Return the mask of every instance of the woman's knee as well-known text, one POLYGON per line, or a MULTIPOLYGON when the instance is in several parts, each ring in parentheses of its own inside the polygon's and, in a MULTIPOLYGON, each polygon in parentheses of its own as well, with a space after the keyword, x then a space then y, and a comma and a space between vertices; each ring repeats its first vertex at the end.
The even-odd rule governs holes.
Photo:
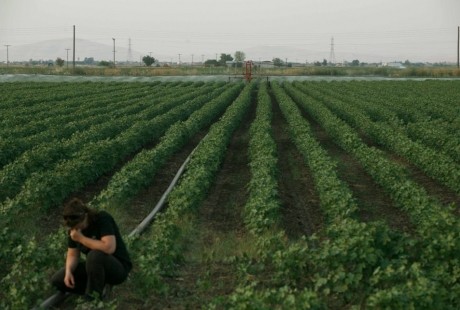
POLYGON ((92 265, 95 264, 99 264, 103 263, 106 258, 109 255, 99 250, 93 250, 89 252, 86 257, 86 262, 87 266, 88 264, 92 265))

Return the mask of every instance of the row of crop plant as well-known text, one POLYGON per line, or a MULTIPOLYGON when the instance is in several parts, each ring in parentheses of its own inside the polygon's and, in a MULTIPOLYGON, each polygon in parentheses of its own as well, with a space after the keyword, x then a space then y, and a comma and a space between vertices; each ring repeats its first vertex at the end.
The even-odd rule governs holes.
MULTIPOLYGON (((404 253, 407 259, 413 259, 412 264, 401 267, 400 271, 410 274, 418 285, 410 295, 410 282, 403 283, 397 282, 401 287, 401 293, 395 294, 395 298, 401 298, 407 294, 415 299, 411 302, 416 302, 414 292, 421 293, 428 286, 432 287, 429 292, 424 298, 417 301, 421 305, 428 306, 433 305, 433 300, 446 305, 459 302, 455 295, 460 288, 458 284, 458 274, 454 272, 459 266, 459 261, 455 258, 459 253, 459 229, 458 220, 450 211, 432 198, 428 196, 424 189, 419 186, 409 178, 402 168, 387 159, 382 152, 365 145, 354 130, 338 118, 320 102, 300 91, 289 84, 285 84, 285 88, 290 95, 300 105, 325 128, 338 144, 357 159, 374 179, 378 183, 385 189, 398 206, 407 211, 417 228, 417 232, 421 239, 406 241, 406 246, 410 246, 415 251, 413 244, 419 242, 417 252, 408 252, 404 253), (417 253, 416 257, 411 257, 411 253, 417 253)), ((388 281, 391 277, 386 277, 383 272, 388 272, 393 276, 400 275, 392 267, 382 266, 378 269, 379 277, 388 281)), ((379 298, 390 299, 393 290, 389 289, 377 294, 379 298)))
MULTIPOLYGON (((272 83, 273 91, 287 121, 291 137, 304 156, 312 172, 320 197, 344 197, 353 208, 340 208, 340 203, 328 203, 334 199, 321 199, 321 207, 329 220, 325 229, 316 235, 292 242, 286 242, 283 233, 267 236, 261 236, 257 243, 259 250, 258 257, 245 259, 238 262, 243 273, 240 278, 245 279, 232 295, 225 299, 224 305, 231 308, 279 308, 318 309, 352 307, 391 308, 434 308, 454 309, 459 306, 458 291, 458 261, 455 257, 458 247, 457 223, 450 214, 435 204, 425 204, 423 209, 430 215, 440 212, 434 220, 420 225, 417 238, 389 229, 387 225, 380 223, 361 223, 354 219, 353 210, 358 207, 346 186, 339 180, 335 182, 324 182, 320 162, 324 162, 330 178, 338 178, 333 162, 311 135, 307 124, 296 105, 304 109, 326 129, 344 149, 354 155, 376 176, 390 169, 389 174, 395 173, 394 178, 402 177, 401 186, 411 181, 397 168, 383 157, 381 152, 365 146, 355 132, 331 113, 319 102, 299 92, 287 82, 282 90, 276 83, 272 83), (326 185, 337 184, 337 189, 326 185), (437 221, 437 227, 429 227, 437 221)), ((402 192, 393 197, 403 205, 415 195, 422 194, 413 198, 413 208, 416 208, 416 202, 424 204, 426 194, 403 186, 402 192)), ((264 199, 269 199, 270 193, 264 199)), ((215 304, 222 305, 222 301, 215 304)))
MULTIPOLYGON (((338 258, 333 256, 337 249, 326 244, 323 248, 321 257, 315 257, 326 261, 322 264, 311 260, 319 253, 317 240, 313 237, 308 242, 304 239, 296 242, 287 242, 284 232, 275 229, 277 220, 273 215, 280 206, 276 196, 277 189, 276 168, 277 159, 270 127, 270 103, 265 86, 263 84, 259 91, 258 107, 256 119, 251 127, 251 139, 249 152, 251 160, 251 175, 249 200, 246 205, 245 222, 249 229, 257 238, 257 257, 242 257, 235 262, 239 265, 241 282, 233 294, 226 299, 214 302, 214 306, 249 309, 258 308, 288 308, 293 309, 326 308, 328 295, 343 291, 348 282, 360 282, 360 276, 353 269, 347 274, 342 270, 343 277, 335 277, 334 265, 324 269, 325 263, 338 258), (260 189, 259 184, 267 184, 268 190, 260 189)), ((312 170, 322 200, 322 204, 335 230, 342 226, 352 230, 358 223, 350 219, 356 206, 354 201, 344 183, 338 179, 333 162, 312 136, 308 124, 302 117, 300 111, 278 84, 272 83, 274 95, 288 124, 290 136, 312 170), (332 201, 343 201, 336 205, 332 201), (331 187, 326 185, 332 180, 331 187)), ((360 253, 369 254, 359 242, 351 242, 349 247, 342 245, 344 255, 359 257, 360 253)), ((335 267, 339 269, 347 262, 343 257, 341 262, 336 262, 335 267)), ((366 240, 370 238, 361 236, 350 240, 366 240)))
POLYGON ((39 97, 53 95, 56 93, 55 90, 62 89, 62 83, 51 83, 37 82, 35 83, 2 83, 0 86, 1 91, 0 94, 0 102, 2 102, 0 109, 11 107, 17 105, 18 100, 23 103, 32 104, 41 101, 39 97), (18 95, 14 94, 18 93, 18 95))
MULTIPOLYGON (((16 102, 15 106, 10 107, 2 112, 2 134, 8 135, 12 135, 16 138, 25 137, 29 135, 38 133, 52 126, 56 123, 64 124, 73 121, 74 114, 83 116, 90 115, 91 110, 100 108, 104 109, 106 105, 118 102, 122 100, 128 100, 144 92, 137 88, 128 90, 121 88, 117 88, 107 87, 107 89, 99 89, 93 86, 92 88, 82 88, 87 90, 87 93, 81 94, 74 94, 67 88, 63 88, 63 91, 69 91, 69 97, 63 100, 48 100, 46 96, 42 97, 36 96, 42 100, 31 105, 16 102), (99 102, 101 105, 95 105, 94 102, 99 102)), ((72 87, 76 88, 79 86, 75 85, 72 87)), ((147 85, 143 87, 147 90, 147 85)))
POLYGON ((151 230, 138 242, 142 245, 136 248, 136 264, 140 267, 134 281, 138 284, 139 291, 147 299, 153 289, 161 294, 167 291, 167 285, 162 277, 172 275, 177 272, 177 265, 181 260, 184 253, 185 244, 187 237, 187 228, 193 220, 198 208, 205 197, 224 158, 229 143, 233 133, 240 124, 244 116, 249 109, 255 82, 246 86, 220 119, 220 120, 212 125, 207 135, 199 144, 195 150, 179 183, 168 197, 168 208, 158 216, 151 230))
MULTIPOLYGON (((62 239, 63 232, 59 231, 48 236, 39 242, 33 237, 24 236, 22 242, 18 241, 21 236, 15 236, 14 227, 10 226, 5 228, 1 236, 2 244, 9 245, 5 253, 5 263, 6 267, 4 271, 8 271, 5 277, 1 281, 5 294, 9 297, 4 305, 24 305, 39 301, 40 290, 43 295, 42 282, 47 283, 47 275, 46 271, 60 263, 61 254, 64 249, 60 249, 64 243, 62 239), (23 276, 29 274, 33 276, 23 276), (22 279, 20 282, 16 279, 22 279)), ((176 115, 180 111, 194 110, 205 102, 207 107, 202 113, 207 122, 211 121, 213 115, 205 111, 212 110, 219 110, 219 101, 221 111, 223 106, 228 105, 229 96, 235 97, 238 93, 240 88, 236 86, 230 87, 220 83, 206 88, 207 94, 201 94, 201 92, 194 92, 195 99, 178 106, 172 110, 176 115), (220 97, 227 100, 213 100, 221 92, 225 93, 220 97), (222 90, 224 86, 227 91, 222 90)), ((158 124, 157 131, 160 132, 159 128, 168 128, 167 124, 161 121, 162 117, 156 117, 158 124)), ((197 125, 191 124, 197 118, 193 118, 187 125, 183 126, 193 127, 197 125)), ((174 130, 170 130, 170 139, 173 134, 174 130)), ((180 125, 180 121, 175 123, 180 125)), ((178 102, 174 101, 177 106, 178 102)), ((175 133, 181 135, 181 133, 175 133)))
POLYGON ((357 95, 368 99, 372 101, 376 100, 385 106, 389 107, 409 121, 415 121, 431 119, 442 119, 448 121, 452 121, 458 117, 458 102, 456 99, 460 95, 459 86, 459 81, 454 80, 452 81, 406 81, 402 83, 395 81, 375 84, 369 83, 362 83, 357 87, 353 87, 353 92, 357 95))
MULTIPOLYGON (((287 121, 291 139, 303 156, 311 172, 321 201, 320 206, 327 220, 325 227, 315 235, 290 241, 278 225, 278 210, 284 206, 277 199, 276 170, 277 156, 270 128, 271 116, 268 84, 262 83, 259 88, 257 116, 250 130, 251 139, 249 152, 252 179, 248 185, 249 199, 245 207, 244 220, 248 228, 256 238, 255 255, 233 258, 239 272, 239 285, 230 296, 216 299, 210 307, 258 309, 271 308, 307 309, 348 308, 431 308, 454 309, 460 307, 459 266, 460 238, 458 220, 450 211, 428 196, 424 190, 410 179, 402 167, 388 159, 384 152, 365 144, 356 130, 337 117, 323 100, 316 100, 302 85, 272 84, 273 97, 287 121), (360 223, 354 215, 359 207, 346 183, 339 178, 334 162, 315 139, 306 120, 302 116, 302 110, 316 120, 343 149, 359 161, 365 169, 389 194, 396 204, 408 213, 416 228, 413 236, 393 230, 383 223, 360 223)), ((178 264, 184 254, 187 231, 219 168, 232 135, 249 108, 257 85, 251 82, 240 94, 196 149, 184 176, 168 200, 169 207, 162 213, 146 236, 129 242, 137 268, 132 278, 138 285, 139 292, 148 298, 152 291, 167 292, 166 277, 176 273, 178 264)), ((0 240, 9 249, 0 253, 6 264, 1 266, 0 297, 0 306, 12 309, 32 305, 42 296, 46 273, 62 262, 64 232, 60 231, 44 237, 44 244, 32 238, 18 245, 13 237, 13 226, 4 228, 0 235, 0 240)), ((135 180, 142 169, 136 169, 135 162, 143 163, 146 156, 153 161, 165 154, 159 149, 171 151, 185 141, 180 138, 197 131, 199 126, 206 126, 205 116, 209 102, 190 116, 190 121, 178 121, 166 133, 154 150, 141 152, 134 160, 132 169, 120 169, 120 182, 135 180)), ((123 194, 108 194, 110 205, 117 199, 126 199, 135 194, 136 188, 123 193, 123 185, 108 185, 110 189, 123 194)), ((92 203, 106 209, 108 204, 98 198, 92 203)), ((144 186, 149 182, 140 177, 136 187, 144 186)))
MULTIPOLYGON (((296 276, 303 276, 305 265, 296 256, 308 255, 308 245, 302 241, 296 243, 288 244, 286 235, 280 226, 280 210, 283 206, 278 196, 278 180, 277 169, 278 159, 275 142, 272 135, 272 104, 267 83, 262 83, 259 89, 258 96, 256 117, 250 128, 249 154, 251 171, 251 179, 248 185, 249 197, 245 206, 244 219, 246 226, 256 240, 255 246, 257 250, 253 256, 243 256, 235 259, 236 268, 239 272, 240 283, 231 295, 223 299, 216 299, 211 305, 217 308, 254 309, 283 308, 288 309, 305 309, 321 307, 321 303, 316 293, 304 286, 294 285, 296 276), (282 261, 286 255, 291 256, 289 261, 282 261)), ((299 111, 279 87, 276 83, 272 83, 276 99, 289 125, 290 136, 295 141, 305 145, 312 141, 308 133, 308 126, 303 122, 299 111)), ((317 153, 314 161, 321 157, 324 153, 317 153)))
MULTIPOLYGON (((294 102, 277 83, 272 83, 273 94, 288 124, 290 138, 304 156, 305 163, 311 169, 317 190, 321 199, 321 207, 328 220, 327 229, 321 233, 322 242, 315 235, 295 241, 287 241, 284 232, 274 230, 274 222, 271 218, 271 212, 265 212, 265 204, 277 206, 275 184, 268 192, 250 185, 250 198, 246 207, 253 212, 245 212, 245 221, 257 237, 257 257, 242 258, 236 261, 240 266, 242 281, 233 294, 223 301, 223 307, 249 309, 260 308, 321 309, 330 307, 337 308, 360 303, 364 297, 374 289, 370 284, 371 271, 379 266, 383 261, 382 244, 378 238, 384 236, 390 241, 389 232, 385 227, 360 223, 353 219, 357 205, 345 183, 339 179, 334 163, 313 136, 308 123, 294 102)), ((255 154, 263 154, 276 163, 276 157, 271 146, 274 142, 270 136, 270 127, 265 126, 265 135, 258 135, 258 130, 251 131, 251 145, 257 146, 255 154)), ((272 168, 263 168, 264 164, 260 164, 262 172, 256 169, 252 172, 251 184, 265 183, 276 184, 272 168)), ((259 95, 258 117, 252 126, 256 127, 260 118, 267 119, 268 112, 262 108, 265 103, 264 97, 259 95)), ((260 156, 251 156, 251 165, 259 166, 260 156)), ((222 305, 222 301, 215 301, 216 306, 222 305)), ((387 252, 394 249, 386 245, 387 252)), ((262 86, 260 92, 265 91, 262 86)))
MULTIPOLYGON (((405 128, 407 133, 411 138, 418 139, 433 147, 441 150, 445 149, 447 153, 460 163, 460 133, 460 111, 458 107, 458 101, 454 101, 460 95, 458 82, 452 81, 441 84, 437 82, 428 85, 422 84, 415 94, 422 94, 406 104, 400 104, 399 100, 393 101, 379 101, 383 106, 396 112, 400 115, 404 115, 407 123, 405 128), (428 100, 423 105, 419 105, 419 101, 428 100)), ((374 98, 371 98, 373 103, 374 98)))
POLYGON ((217 88, 208 94, 209 101, 200 109, 193 112, 187 120, 177 122, 169 128, 159 142, 154 148, 143 150, 121 168, 111 179, 108 185, 98 196, 94 198, 90 205, 104 207, 123 204, 129 197, 133 197, 139 190, 150 184, 156 173, 169 157, 181 148, 195 135, 201 130, 210 125, 237 96, 241 90, 242 84, 237 84, 224 90, 217 88))
MULTIPOLYGON (((11 297, 9 302, 20 304, 26 301, 29 303, 37 300, 40 286, 33 286, 45 280, 44 276, 49 269, 56 265, 57 259, 53 251, 62 252, 62 250, 56 250, 62 240, 61 236, 63 232, 58 232, 47 237, 43 249, 38 248, 36 241, 32 238, 24 244, 14 247, 11 253, 16 249, 21 248, 21 254, 15 258, 9 267, 9 272, 2 281, 5 286, 5 292, 11 297), (28 276, 22 281, 16 282, 19 275, 27 274, 29 272, 33 274, 37 273, 37 276, 32 279, 28 276), (33 251, 38 251, 37 255, 33 257, 28 253, 33 253, 33 251), (47 256, 51 258, 47 260, 42 259, 47 256)), ((223 91, 222 84, 218 84, 221 86, 206 95, 199 96, 195 98, 194 102, 206 103, 202 110, 190 103, 186 105, 190 108, 196 110, 186 122, 177 121, 175 126, 170 126, 170 128, 154 150, 161 150, 158 152, 151 152, 147 151, 143 152, 136 158, 132 164, 134 167, 136 162, 143 158, 143 154, 149 154, 152 160, 161 164, 165 159, 161 156, 168 156, 162 150, 165 150, 171 154, 182 144, 186 142, 187 138, 194 134, 204 126, 208 126, 233 100, 239 94, 242 84, 232 85, 226 85, 223 91)), ((132 195, 138 192, 134 189, 131 193, 127 193, 124 188, 109 185, 109 189, 113 195, 114 189, 122 191, 126 199, 128 194, 132 195)), ((140 175, 136 173, 128 178, 136 184, 143 183, 136 179, 140 175)), ((104 203, 95 199, 99 202, 92 202, 97 207, 108 207, 104 203)), ((119 175, 126 177, 126 172, 121 172, 113 177, 117 179, 119 175)), ((142 172, 147 175, 149 174, 149 169, 143 169, 142 172)), ((4 241, 12 243, 11 239, 5 237, 4 241)), ((162 124, 163 128, 167 128, 166 124, 162 124)), ((113 203, 115 197, 111 197, 113 203)), ((120 199, 120 194, 116 195, 120 199)), ((10 230, 9 233, 15 233, 10 230)))
POLYGON ((86 144, 69 159, 60 162, 51 169, 30 176, 25 182, 20 193, 13 198, 5 200, 1 206, 2 213, 14 214, 35 207, 46 209, 60 203, 66 196, 93 181, 106 172, 111 170, 118 162, 131 153, 141 148, 147 142, 158 138, 176 121, 185 119, 198 108, 202 106, 209 99, 206 95, 202 95, 181 105, 173 108, 168 112, 148 120, 142 120, 135 123, 129 128, 113 139, 108 139, 86 144))
MULTIPOLYGON (((136 123, 114 139, 101 141, 97 143, 89 143, 71 159, 60 162, 52 169, 31 175, 25 182, 21 192, 12 199, 5 200, 2 205, 2 225, 12 231, 26 217, 34 217, 44 213, 50 208, 62 202, 67 196, 98 178, 103 173, 111 170, 121 160, 127 155, 134 151, 148 141, 162 135, 170 125, 184 119, 209 100, 208 96, 202 95, 172 109, 168 112, 150 120, 136 123)), ((4 264, 8 266, 12 263, 5 258, 4 264)), ((21 237, 13 242, 21 244, 21 237)), ((10 258, 14 260, 14 255, 9 255, 10 258)))
MULTIPOLYGON (((63 239, 65 234, 60 230, 47 236, 39 243, 34 236, 19 244, 13 240, 14 230, 10 228, 5 228, 4 233, 0 237, 2 241, 11 245, 11 249, 3 254, 5 258, 9 257, 12 261, 8 265, 8 272, 0 282, 3 293, 10 298, 4 300, 1 305, 7 309, 13 309, 19 306, 27 305, 32 306, 45 296, 46 290, 49 286, 48 282, 50 271, 62 262, 63 247, 65 243, 63 239)), ((141 152, 153 156, 168 156, 163 150, 169 151, 169 156, 192 135, 214 120, 236 97, 241 90, 243 84, 231 85, 219 84, 214 85, 213 91, 195 98, 195 102, 205 102, 203 108, 199 109, 195 106, 196 112, 192 113, 187 121, 178 121, 168 130, 155 149, 160 150, 159 152, 141 152)), ((97 208, 110 208, 105 204, 96 198, 91 204, 97 208)), ((136 253, 137 244, 132 244, 133 256, 142 261, 143 253, 136 253)), ((118 173, 136 183, 138 175, 135 170, 134 175, 128 176, 123 172, 118 173)), ((130 199, 129 195, 135 195, 136 191, 134 190, 129 193, 123 192, 123 199, 130 199)), ((122 187, 110 186, 112 195, 115 190, 125 191, 122 187)), ((138 163, 144 156, 140 155, 133 160, 138 163)), ((165 159, 160 157, 157 161, 161 166, 165 159)), ((145 169, 142 173, 149 174, 149 169, 145 169)), ((143 279, 146 274, 142 274, 138 276, 143 279)), ((142 251, 149 251, 141 247, 142 251)), ((152 289, 147 286, 143 289, 152 289)), ((122 197, 118 193, 117 198, 122 197)), ((168 258, 166 251, 164 256, 168 258)), ((189 108, 194 105, 188 104, 189 108)), ((151 240, 147 239, 149 245, 151 240)), ((113 177, 117 179, 117 174, 113 177)), ((157 273, 156 277, 161 276, 157 273)))
MULTIPOLYGON (((128 105, 124 105, 119 108, 112 106, 110 108, 117 111, 118 117, 112 113, 96 113, 96 116, 84 120, 88 128, 79 127, 83 130, 75 132, 67 139, 56 140, 40 143, 35 138, 27 140, 32 146, 0 170, 0 199, 2 201, 8 197, 14 197, 20 189, 26 178, 32 173, 50 169, 58 162, 69 158, 86 144, 96 142, 100 140, 113 138, 128 128, 139 119, 139 114, 146 113, 153 109, 157 110, 157 106, 143 106, 132 102, 128 105)), ((43 132, 48 133, 54 131, 49 129, 43 132)), ((66 132, 63 129, 60 133, 66 132)))
POLYGON ((384 123, 372 121, 362 110, 335 98, 325 96, 300 84, 295 84, 311 96, 320 101, 349 123, 354 127, 359 129, 368 136, 381 145, 412 162, 430 176, 459 194, 460 192, 460 167, 453 159, 446 155, 410 139, 402 132, 384 123))
MULTIPOLYGON (((55 117, 50 115, 43 117, 37 114, 32 114, 19 121, 23 125, 11 126, 9 124, 11 119, 17 119, 18 111, 12 108, 8 110, 9 114, 2 115, 2 131, 1 136, 5 138, 0 142, 3 150, 0 156, 0 167, 13 160, 23 152, 42 143, 53 142, 57 140, 70 138, 72 134, 86 130, 92 126, 98 124, 108 121, 110 118, 125 112, 124 110, 128 108, 127 102, 132 101, 133 93, 123 94, 121 91, 114 99, 113 95, 104 94, 96 96, 90 100, 84 101, 78 98, 74 98, 75 104, 79 106, 78 110, 73 111, 67 108, 67 104, 57 107, 51 102, 43 102, 39 104, 42 109, 49 111, 58 111, 60 116, 55 117)), ((140 103, 138 109, 143 107, 140 103)), ((139 97, 139 93, 134 95, 139 97)))
POLYGON ((276 144, 272 136, 272 130, 271 123, 273 113, 271 99, 268 90, 268 83, 262 82, 258 90, 256 117, 250 128, 250 139, 248 153, 250 161, 251 180, 248 185, 249 197, 244 209, 244 214, 245 224, 249 231, 256 235, 277 226, 280 222, 279 213, 280 203, 278 195, 277 167, 278 159, 277 155, 276 144))
MULTIPOLYGON (((414 141, 422 143, 441 152, 450 157, 458 163, 460 162, 460 111, 455 106, 455 104, 449 105, 450 113, 447 118, 440 115, 436 116, 433 112, 434 109, 439 110, 445 110, 446 103, 441 107, 438 101, 437 92, 433 92, 430 96, 427 92, 426 97, 434 97, 436 101, 431 103, 430 109, 431 113, 426 114, 427 109, 423 106, 419 106, 415 101, 412 105, 408 104, 402 105, 398 101, 394 102, 367 92, 360 94, 360 89, 362 84, 340 84, 333 83, 326 85, 316 84, 310 84, 311 88, 321 92, 330 97, 344 101, 350 108, 359 109, 369 115, 372 120, 376 122, 382 122, 391 126, 414 141), (409 118, 405 115, 408 114, 409 118)), ((425 87, 432 91, 431 83, 425 87)), ((404 89, 407 91, 408 84, 404 89)))
POLYGON ((422 227, 429 228, 444 216, 454 217, 438 203, 428 196, 425 190, 411 180, 404 169, 398 164, 388 159, 384 153, 373 147, 369 147, 364 143, 355 130, 328 109, 323 102, 319 101, 296 88, 291 85, 285 84, 285 88, 298 104, 317 120, 342 148, 357 158, 372 177, 389 193, 399 206, 409 212, 412 216, 414 223, 422 227))
MULTIPOLYGON (((51 103, 55 105, 68 105, 71 110, 77 106, 72 104, 74 99, 79 98, 82 100, 90 99, 104 94, 129 92, 130 89, 143 88, 148 85, 124 85, 122 86, 111 83, 110 84, 104 83, 90 84, 92 83, 54 83, 38 82, 36 83, 1 83, 0 88, 2 91, 0 110, 8 112, 10 108, 16 108, 22 113, 17 117, 20 119, 34 113, 46 115, 46 111, 41 104, 44 103, 51 103)), ((14 123, 16 120, 8 120, 14 123)), ((51 110, 47 113, 53 113, 51 110)))

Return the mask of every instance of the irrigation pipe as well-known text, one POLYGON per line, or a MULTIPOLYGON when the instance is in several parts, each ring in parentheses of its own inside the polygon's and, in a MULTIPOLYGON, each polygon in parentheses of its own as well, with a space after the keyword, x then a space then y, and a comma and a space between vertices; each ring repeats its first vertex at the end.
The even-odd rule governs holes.
MULTIPOLYGON (((175 176, 166 190, 152 211, 144 219, 127 237, 131 237, 142 233, 148 226, 152 221, 156 215, 162 208, 169 194, 172 190, 185 170, 186 165, 187 165, 198 146, 192 150, 192 151, 186 159, 178 170, 175 176)), ((72 293, 66 293, 59 291, 54 294, 41 303, 38 308, 34 306, 33 310, 42 309, 47 309, 65 300, 72 293)), ((200 141, 203 141, 207 136, 206 136, 200 141)))
POLYGON ((166 201, 167 197, 174 187, 185 169, 185 167, 190 160, 192 153, 193 155, 194 149, 191 153, 183 163, 177 172, 174 178, 154 208, 148 216, 130 233, 128 237, 136 236, 136 234, 140 234, 144 231, 154 218, 161 209, 166 201))

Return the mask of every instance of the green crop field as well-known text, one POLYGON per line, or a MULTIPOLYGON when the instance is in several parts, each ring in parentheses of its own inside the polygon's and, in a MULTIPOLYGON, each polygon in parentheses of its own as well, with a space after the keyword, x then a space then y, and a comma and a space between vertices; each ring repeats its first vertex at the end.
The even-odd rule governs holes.
MULTIPOLYGON (((2 309, 27 309, 38 305, 54 292, 49 283, 50 276, 65 262, 66 238, 60 215, 62 204, 74 197, 113 214, 127 240, 134 266, 127 282, 115 287, 111 298, 93 307, 122 309, 460 309, 460 80, 394 81, 254 81, 250 83, 217 81, 125 82, 0 82, 0 305, 2 309), (167 198, 165 206, 146 231, 139 236, 127 236, 154 207, 190 153, 184 172, 167 198)), ((72 297, 58 307, 65 309, 81 306, 78 298, 72 297)))

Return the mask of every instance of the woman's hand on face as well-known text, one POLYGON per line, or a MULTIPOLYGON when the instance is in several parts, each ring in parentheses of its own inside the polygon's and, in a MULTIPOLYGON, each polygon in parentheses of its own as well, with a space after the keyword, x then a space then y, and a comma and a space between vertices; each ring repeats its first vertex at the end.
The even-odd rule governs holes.
POLYGON ((82 234, 80 229, 76 229, 74 228, 70 230, 70 235, 71 239, 77 242, 80 241, 83 236, 83 234, 82 234))

